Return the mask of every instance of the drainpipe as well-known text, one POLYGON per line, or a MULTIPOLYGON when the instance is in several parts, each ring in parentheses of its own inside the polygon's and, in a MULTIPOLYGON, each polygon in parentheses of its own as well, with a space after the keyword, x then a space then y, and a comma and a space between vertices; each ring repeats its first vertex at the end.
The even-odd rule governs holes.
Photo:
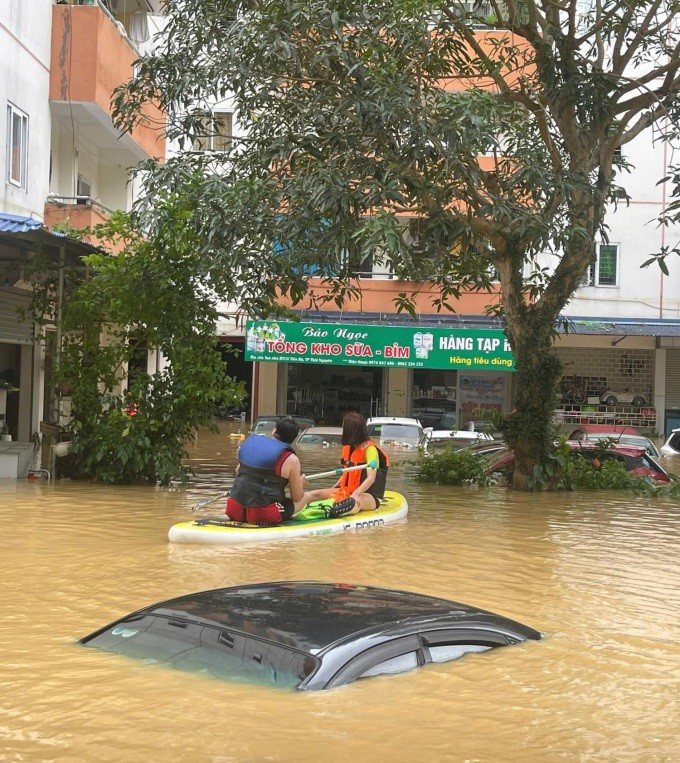
MULTIPOLYGON (((659 312, 659 318, 663 320, 664 279, 664 273, 660 270, 659 312)), ((668 142, 664 139, 663 158, 664 170, 663 177, 667 177, 668 163, 668 142)), ((662 183, 662 218, 665 214, 667 205, 667 182, 662 183)), ((661 242, 662 252, 666 242, 666 226, 661 224, 661 242)), ((665 119, 664 133, 667 134, 668 130, 668 118, 665 119)))
POLYGON ((251 427, 259 413, 259 387, 260 365, 259 361, 255 361, 253 372, 251 414, 251 427))
MULTIPOLYGON (((58 368, 61 361, 62 339, 62 318, 64 291, 65 246, 61 245, 60 249, 56 320, 56 340, 54 360, 54 367, 58 368)), ((55 394, 53 408, 53 419, 55 424, 59 425, 59 419, 61 396, 58 391, 55 394)), ((53 476, 55 472, 56 456, 54 450, 53 443, 50 456, 50 472, 53 476)))

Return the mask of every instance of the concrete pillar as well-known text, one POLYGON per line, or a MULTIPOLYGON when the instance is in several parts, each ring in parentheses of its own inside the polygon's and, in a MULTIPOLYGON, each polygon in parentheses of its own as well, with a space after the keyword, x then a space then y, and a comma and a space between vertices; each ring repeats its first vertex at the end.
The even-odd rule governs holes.
POLYGON ((20 373, 19 377, 20 381, 18 430, 17 439, 23 442, 31 442, 31 436, 37 429, 32 429, 31 405, 32 399, 32 393, 33 349, 33 345, 22 345, 20 352, 20 373))
POLYGON ((410 380, 411 376, 410 369, 402 368, 389 368, 385 370, 387 377, 387 389, 385 410, 385 414, 391 416, 407 416, 410 406, 410 380))
POLYGON ((254 364, 252 406, 252 416, 253 420, 258 416, 278 413, 277 406, 277 397, 279 364, 270 362, 257 362, 254 364))
POLYGON ((40 432, 40 423, 43 419, 43 413, 45 401, 45 358, 46 352, 44 335, 36 336, 34 345, 32 347, 32 364, 30 381, 31 387, 31 432, 40 432))
POLYGON ((664 429, 666 402, 666 349, 656 349, 654 361, 654 393, 653 403, 657 413, 657 419, 656 428, 659 435, 663 434, 664 429))

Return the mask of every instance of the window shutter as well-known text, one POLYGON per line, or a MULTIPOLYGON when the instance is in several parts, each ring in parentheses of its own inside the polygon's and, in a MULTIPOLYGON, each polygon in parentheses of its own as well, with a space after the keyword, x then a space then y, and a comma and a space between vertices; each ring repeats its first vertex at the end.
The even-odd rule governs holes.
POLYGON ((680 349, 668 349, 666 352, 666 408, 680 408, 680 349))
POLYGON ((599 250, 599 262, 598 285, 604 285, 613 286, 617 285, 617 269, 618 249, 618 245, 606 245, 602 244, 599 250))

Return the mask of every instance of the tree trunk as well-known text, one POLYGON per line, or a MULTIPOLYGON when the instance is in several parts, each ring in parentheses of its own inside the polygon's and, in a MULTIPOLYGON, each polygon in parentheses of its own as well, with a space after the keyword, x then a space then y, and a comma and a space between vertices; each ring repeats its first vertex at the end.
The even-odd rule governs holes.
POLYGON ((511 414, 507 434, 508 443, 515 453, 514 487, 525 490, 550 487, 550 482, 544 485, 529 480, 536 475, 534 471, 537 464, 542 473, 542 467, 554 449, 555 428, 553 416, 556 404, 556 391, 562 368, 552 345, 552 338, 549 331, 530 332, 515 342, 516 374, 516 388, 515 411, 511 414))

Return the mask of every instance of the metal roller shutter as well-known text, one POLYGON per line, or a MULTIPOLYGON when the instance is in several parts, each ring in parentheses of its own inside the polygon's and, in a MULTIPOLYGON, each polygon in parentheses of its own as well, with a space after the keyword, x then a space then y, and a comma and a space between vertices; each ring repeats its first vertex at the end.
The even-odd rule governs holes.
POLYGON ((29 323, 21 323, 18 313, 20 307, 27 309, 29 305, 29 297, 10 290, 0 288, 0 342, 7 342, 17 344, 33 344, 33 324, 29 323))
POLYGON ((666 408, 680 408, 680 349, 668 349, 666 352, 666 408))

